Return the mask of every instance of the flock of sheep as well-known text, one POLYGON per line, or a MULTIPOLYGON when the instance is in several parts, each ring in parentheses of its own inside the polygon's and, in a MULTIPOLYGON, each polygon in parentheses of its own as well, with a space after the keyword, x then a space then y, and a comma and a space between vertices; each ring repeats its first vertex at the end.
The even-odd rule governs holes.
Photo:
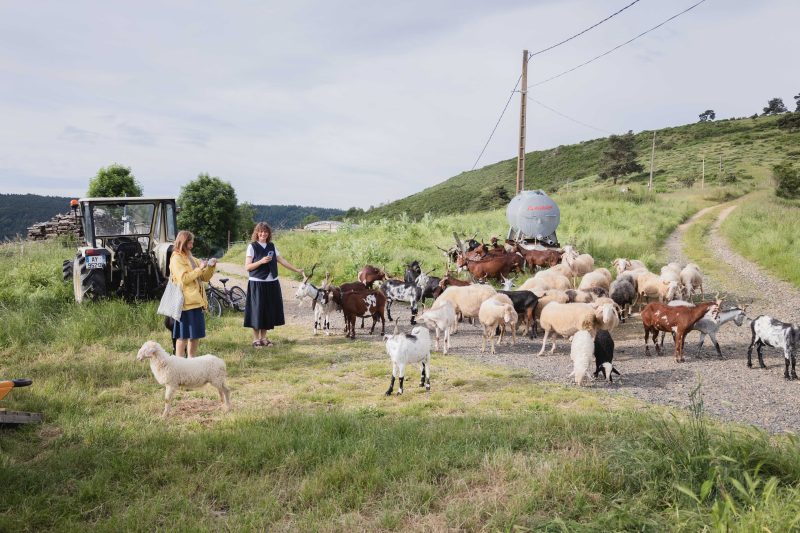
MULTIPOLYGON (((408 333, 399 333, 396 321, 394 334, 384 336, 385 346, 392 363, 392 375, 387 395, 391 395, 399 378, 398 394, 403 394, 406 365, 421 364, 421 386, 430 391, 430 362, 433 343, 447 355, 450 345, 450 335, 457 333, 459 321, 467 319, 477 320, 482 329, 482 353, 488 348, 495 354, 495 339, 499 333, 499 344, 507 334, 515 345, 518 326, 524 326, 523 333, 533 338, 540 327, 544 333, 539 356, 543 355, 548 339, 552 336, 552 355, 558 337, 571 339, 570 355, 575 383, 580 385, 591 378, 591 364, 595 364, 594 377, 602 372, 609 383, 617 371, 613 364, 614 344, 611 332, 629 317, 637 304, 644 328, 646 352, 649 356, 648 335, 652 334, 656 351, 661 352, 656 336, 661 332, 661 346, 667 332, 674 338, 676 362, 682 362, 685 334, 692 330, 701 331, 700 347, 709 335, 718 354, 722 355, 716 336, 719 327, 731 320, 740 327, 746 319, 745 308, 737 306, 724 310, 720 299, 698 303, 689 301, 698 291, 704 299, 703 276, 698 266, 691 263, 683 267, 676 263, 665 265, 658 274, 649 271, 642 261, 620 258, 615 260, 616 279, 607 268, 594 268, 594 258, 566 246, 559 264, 538 271, 515 291, 511 280, 503 279, 503 289, 498 290, 485 283, 463 283, 445 287, 445 282, 454 279, 448 275, 431 307, 416 319, 419 323, 408 333)), ((136 356, 140 360, 149 359, 154 377, 166 388, 164 416, 168 415, 172 397, 178 387, 195 388, 210 384, 217 388, 225 408, 230 408, 230 393, 225 383, 225 362, 211 354, 188 360, 168 355, 155 341, 147 341, 136 356)), ((747 366, 752 368, 752 350, 756 346, 760 367, 765 368, 762 353, 763 345, 783 350, 786 379, 798 379, 795 368, 795 351, 800 342, 800 327, 763 315, 749 321, 752 337, 748 352, 747 366)), ((306 278, 296 294, 298 298, 310 297, 313 304, 329 301, 323 294, 331 290, 347 296, 344 286, 316 289, 306 278)), ((364 287, 366 297, 375 300, 376 291, 364 287)), ((315 334, 319 318, 315 315, 315 334)), ((350 292, 353 297, 362 289, 350 292)))

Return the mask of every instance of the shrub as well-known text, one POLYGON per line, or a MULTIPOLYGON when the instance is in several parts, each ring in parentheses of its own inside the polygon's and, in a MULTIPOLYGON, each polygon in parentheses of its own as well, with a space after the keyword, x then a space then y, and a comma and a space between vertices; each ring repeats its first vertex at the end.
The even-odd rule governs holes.
POLYGON ((779 118, 776 123, 779 129, 788 131, 792 132, 800 130, 800 112, 794 112, 783 115, 779 118))
POLYGON ((681 183, 684 187, 688 188, 692 187, 696 180, 697 179, 693 176, 689 175, 688 176, 684 176, 680 178, 678 178, 679 183, 681 183))
POLYGON ((773 166, 773 175, 777 184, 776 195, 780 197, 789 199, 800 198, 800 171, 787 162, 773 166))

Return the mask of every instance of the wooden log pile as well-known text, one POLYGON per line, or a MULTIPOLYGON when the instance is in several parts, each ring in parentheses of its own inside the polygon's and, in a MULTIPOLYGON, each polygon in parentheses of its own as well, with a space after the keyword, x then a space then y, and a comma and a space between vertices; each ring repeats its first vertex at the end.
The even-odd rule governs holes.
POLYGON ((78 220, 71 212, 64 214, 58 214, 48 221, 34 224, 27 229, 27 240, 43 240, 55 238, 64 235, 73 237, 80 240, 83 236, 82 228, 78 220))

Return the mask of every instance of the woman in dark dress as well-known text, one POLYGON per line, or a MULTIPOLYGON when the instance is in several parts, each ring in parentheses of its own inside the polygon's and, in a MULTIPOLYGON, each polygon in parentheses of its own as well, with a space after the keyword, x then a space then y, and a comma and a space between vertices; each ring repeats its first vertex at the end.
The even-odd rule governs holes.
POLYGON ((303 270, 297 268, 280 255, 272 240, 272 229, 266 222, 258 222, 255 227, 251 238, 252 242, 248 245, 245 261, 245 268, 249 274, 248 288, 244 322, 244 327, 253 328, 253 347, 273 346, 272 342, 266 338, 267 331, 285 324, 281 290, 278 278, 278 263, 294 272, 304 274, 303 270))

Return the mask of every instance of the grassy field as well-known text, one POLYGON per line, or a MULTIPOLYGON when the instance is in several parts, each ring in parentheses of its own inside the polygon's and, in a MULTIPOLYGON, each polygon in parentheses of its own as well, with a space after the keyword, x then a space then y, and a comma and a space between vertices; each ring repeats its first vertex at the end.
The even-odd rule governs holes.
MULTIPOLYGON (((401 277, 405 265, 415 259, 421 262, 425 270, 436 269, 435 275, 442 275, 445 264, 444 255, 435 247, 448 248, 454 244, 452 233, 456 230, 462 237, 476 234, 487 243, 492 235, 504 237, 509 229, 504 209, 437 217, 427 215, 417 222, 403 215, 396 218, 362 222, 357 226, 347 226, 337 233, 284 232, 276 235, 278 249, 294 264, 309 269, 315 263, 321 264, 314 273, 317 280, 328 270, 337 282, 354 280, 364 263, 380 266, 401 277)), ((599 266, 608 266, 617 257, 640 258, 655 268, 662 259, 657 256, 661 244, 676 226, 702 207, 743 194, 751 189, 750 185, 742 184, 738 186, 699 188, 667 194, 649 194, 641 188, 633 187, 627 194, 608 187, 581 190, 555 195, 561 211, 561 223, 557 233, 562 244, 574 244, 583 252, 591 253, 599 266)), ((232 247, 223 260, 243 263, 245 245, 232 247)))
POLYGON ((148 365, 134 361, 136 351, 146 339, 169 342, 151 303, 132 306, 114 300, 81 306, 72 304, 70 287, 60 281, 61 258, 70 252, 55 245, 29 244, 0 246, 0 375, 34 378, 34 386, 13 392, 3 403, 6 408, 44 412, 46 422, 40 426, 0 429, 0 531, 151 530, 242 530, 299 531, 406 530, 604 531, 793 530, 800 524, 800 447, 793 436, 771 437, 755 429, 718 425, 705 419, 697 396, 690 414, 573 388, 534 382, 527 373, 490 367, 439 354, 434 355, 431 394, 417 390, 418 371, 410 370, 406 396, 385 398, 389 367, 381 344, 311 336, 306 328, 282 327, 274 337, 276 349, 254 350, 237 314, 210 321, 201 349, 226 359, 235 410, 224 415, 212 389, 180 393, 171 419, 160 420, 163 390, 152 378, 148 365))
MULTIPOLYGON (((739 182, 763 185, 767 183, 772 165, 800 155, 800 132, 787 132, 776 128, 778 117, 759 117, 704 123, 698 123, 657 130, 654 182, 659 193, 683 189, 682 180, 691 177, 700 185, 704 157, 706 186, 719 184, 721 178, 733 173, 739 182)), ((369 211, 366 216, 371 219, 392 218, 404 213, 415 220, 429 212, 438 215, 504 207, 514 194, 516 159, 509 159, 454 176, 413 195, 369 211), (498 186, 504 191, 505 199, 498 192, 498 186)), ((576 144, 528 153, 526 157, 526 186, 530 189, 543 189, 550 193, 595 186, 601 183, 598 177, 598 161, 609 139, 601 138, 576 144)), ((652 131, 643 131, 635 135, 639 161, 646 168, 644 173, 627 177, 619 184, 646 184, 649 176, 652 131)))
POLYGON ((772 190, 760 192, 749 197, 735 210, 728 216, 721 226, 721 230, 733 249, 745 257, 759 264, 778 277, 800 287, 800 220, 800 202, 793 202, 777 198, 772 190))

